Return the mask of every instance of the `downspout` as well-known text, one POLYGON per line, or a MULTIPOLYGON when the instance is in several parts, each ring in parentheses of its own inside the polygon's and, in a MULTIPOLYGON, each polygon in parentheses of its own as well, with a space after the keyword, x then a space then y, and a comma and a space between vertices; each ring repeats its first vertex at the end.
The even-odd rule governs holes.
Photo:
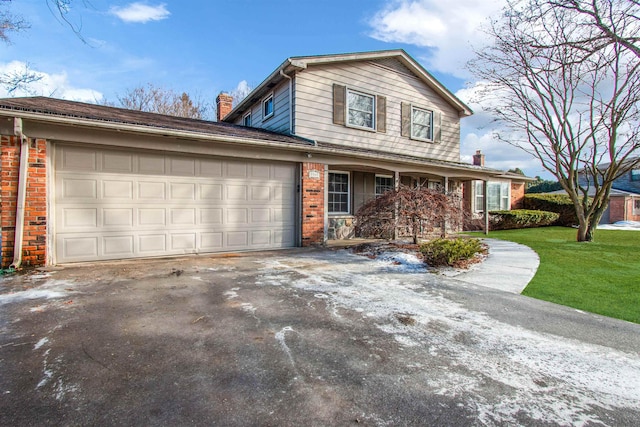
POLYGON ((293 106, 292 77, 285 73, 283 69, 279 69, 279 74, 284 78, 288 79, 289 83, 288 84, 289 88, 288 92, 289 98, 289 130, 290 135, 309 140, 314 146, 317 146, 317 141, 308 138, 300 137, 294 133, 293 114, 293 106))
POLYGON ((14 247, 14 257, 10 268, 18 269, 22 262, 22 252, 24 228, 24 209, 26 201, 26 193, 28 174, 29 143, 28 139, 23 133, 22 118, 14 118, 14 135, 18 136, 21 142, 19 171, 15 228, 14 247))

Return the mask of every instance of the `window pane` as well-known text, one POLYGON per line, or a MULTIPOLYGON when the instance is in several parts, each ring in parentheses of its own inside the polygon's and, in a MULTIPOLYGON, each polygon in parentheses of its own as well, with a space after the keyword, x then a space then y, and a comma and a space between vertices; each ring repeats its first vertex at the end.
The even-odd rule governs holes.
POLYGON ((495 183, 489 182, 487 187, 488 191, 487 190, 488 204, 488 210, 491 211, 496 210, 500 210, 500 190, 501 188, 500 183, 495 183))
POLYGON ((412 124, 411 129, 412 137, 422 139, 432 140, 432 125, 432 112, 430 111, 414 108, 412 110, 412 124))
POLYGON ((265 117, 272 114, 273 112, 273 97, 271 97, 269 98, 263 102, 263 109, 264 115, 265 117))
POLYGON ((388 177, 376 176, 375 179, 375 192, 376 196, 382 195, 386 192, 394 189, 394 180, 392 177, 388 177))
POLYGON ((328 192, 328 208, 330 213, 349 213, 349 175, 345 173, 329 173, 328 192))
POLYGON ((353 92, 349 91, 347 96, 348 116, 348 124, 356 126, 374 128, 374 100, 373 96, 353 92))

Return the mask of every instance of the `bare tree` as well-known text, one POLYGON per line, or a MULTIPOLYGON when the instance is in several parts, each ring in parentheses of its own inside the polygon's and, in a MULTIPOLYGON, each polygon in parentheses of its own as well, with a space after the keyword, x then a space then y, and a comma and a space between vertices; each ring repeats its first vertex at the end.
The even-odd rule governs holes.
MULTIPOLYGON (((0 0, 0 40, 6 43, 11 43, 11 34, 17 32, 28 30, 30 26, 29 22, 22 16, 12 13, 9 9, 12 0, 0 0)), ((42 75, 30 69, 29 65, 25 65, 23 70, 16 70, 0 74, 0 85, 6 88, 10 95, 18 90, 23 90, 28 91, 28 86, 42 79, 42 75)), ((72 4, 74 0, 45 0, 52 14, 61 22, 69 26, 79 39, 84 43, 87 43, 81 33, 81 24, 76 24, 70 19, 69 15, 72 9, 72 4)), ((85 0, 81 0, 85 7, 90 4, 85 0)))
POLYGON ((487 31, 494 40, 493 44, 477 52, 477 58, 469 63, 469 69, 483 83, 478 98, 481 104, 504 127, 495 136, 521 148, 539 159, 543 167, 555 177, 574 203, 579 223, 577 241, 591 241, 596 227, 607 206, 613 182, 636 165, 634 157, 640 149, 640 62, 637 55, 637 39, 639 20, 639 3, 635 0, 515 0, 510 2, 501 18, 493 22, 487 31))
POLYGON ((124 108, 135 110, 151 112, 168 115, 198 119, 204 119, 208 117, 209 109, 209 105, 198 99, 193 99, 185 92, 178 94, 172 90, 163 88, 149 84, 146 86, 141 86, 128 91, 125 95, 118 97, 118 105, 124 108))
POLYGON ((445 237, 448 229, 458 229, 463 220, 463 211, 461 202, 458 196, 453 194, 446 194, 441 191, 424 187, 413 187, 400 185, 398 189, 387 191, 382 195, 365 203, 355 214, 358 234, 362 236, 369 236, 381 238, 393 238, 398 230, 411 236, 414 243, 418 243, 418 239, 422 236, 429 235, 438 229, 441 236, 445 237))

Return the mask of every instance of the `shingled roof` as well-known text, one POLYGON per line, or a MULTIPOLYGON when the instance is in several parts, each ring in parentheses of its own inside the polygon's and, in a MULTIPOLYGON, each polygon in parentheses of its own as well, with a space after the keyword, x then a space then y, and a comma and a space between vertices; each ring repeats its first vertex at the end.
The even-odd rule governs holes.
POLYGON ((99 122, 125 124, 177 131, 185 131, 209 135, 214 135, 293 144, 307 146, 312 143, 308 140, 302 138, 260 129, 220 122, 216 122, 179 117, 80 102, 44 97, 26 97, 22 98, 8 98, 0 99, 0 110, 16 112, 33 113, 44 116, 66 118, 73 118, 99 122))

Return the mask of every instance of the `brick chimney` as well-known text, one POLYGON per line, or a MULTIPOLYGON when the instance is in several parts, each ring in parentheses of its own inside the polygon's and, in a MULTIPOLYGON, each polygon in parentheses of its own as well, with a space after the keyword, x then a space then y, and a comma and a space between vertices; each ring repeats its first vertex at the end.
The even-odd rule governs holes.
POLYGON ((230 113, 233 107, 233 98, 231 95, 224 93, 220 93, 216 98, 217 117, 217 121, 220 122, 230 113))
POLYGON ((483 167, 485 163, 485 156, 486 155, 482 154, 481 150, 476 150, 476 154, 473 155, 473 165, 477 166, 481 166, 483 167))

